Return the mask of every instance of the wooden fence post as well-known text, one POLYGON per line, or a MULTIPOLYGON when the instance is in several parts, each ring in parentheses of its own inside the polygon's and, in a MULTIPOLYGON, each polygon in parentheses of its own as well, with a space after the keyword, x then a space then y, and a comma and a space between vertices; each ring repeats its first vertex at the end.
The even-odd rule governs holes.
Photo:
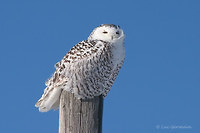
POLYGON ((59 133, 102 133, 102 124, 103 104, 103 100, 102 96, 96 97, 92 99, 84 100, 79 100, 72 94, 66 91, 62 91, 60 99, 59 118, 59 133))

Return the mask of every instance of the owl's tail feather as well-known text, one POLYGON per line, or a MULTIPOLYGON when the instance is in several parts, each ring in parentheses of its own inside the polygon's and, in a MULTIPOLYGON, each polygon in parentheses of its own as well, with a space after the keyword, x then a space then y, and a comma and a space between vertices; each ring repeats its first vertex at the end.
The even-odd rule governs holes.
POLYGON ((44 94, 42 96, 35 105, 37 107, 38 107, 40 112, 46 112, 52 109, 57 109, 59 105, 60 96, 62 89, 60 88, 47 87, 44 91, 44 94))

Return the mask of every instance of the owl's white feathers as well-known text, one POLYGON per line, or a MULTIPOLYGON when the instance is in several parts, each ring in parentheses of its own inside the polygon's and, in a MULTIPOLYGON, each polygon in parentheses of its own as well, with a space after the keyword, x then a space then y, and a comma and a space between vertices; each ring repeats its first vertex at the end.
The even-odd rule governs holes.
POLYGON ((68 91, 74 94, 78 99, 92 98, 95 96, 103 95, 105 97, 109 91, 116 78, 121 67, 125 56, 124 39, 124 34, 122 30, 119 26, 114 25, 110 24, 104 24, 94 29, 90 35, 87 40, 80 42, 76 45, 66 54, 62 60, 55 65, 56 70, 52 77, 46 81, 46 87, 42 96, 38 101, 35 106, 39 107, 39 111, 43 112, 47 112, 51 109, 55 109, 58 107, 61 93, 63 89, 64 90, 68 91))

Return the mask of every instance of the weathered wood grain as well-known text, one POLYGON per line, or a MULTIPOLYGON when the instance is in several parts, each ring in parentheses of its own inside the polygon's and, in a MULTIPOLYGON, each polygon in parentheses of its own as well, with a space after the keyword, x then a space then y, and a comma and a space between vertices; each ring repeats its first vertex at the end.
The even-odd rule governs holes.
POLYGON ((60 99, 59 118, 59 133, 102 133, 102 122, 103 104, 103 100, 102 96, 96 97, 92 99, 86 100, 80 100, 74 97, 74 95, 66 91, 62 91, 61 97, 60 99))

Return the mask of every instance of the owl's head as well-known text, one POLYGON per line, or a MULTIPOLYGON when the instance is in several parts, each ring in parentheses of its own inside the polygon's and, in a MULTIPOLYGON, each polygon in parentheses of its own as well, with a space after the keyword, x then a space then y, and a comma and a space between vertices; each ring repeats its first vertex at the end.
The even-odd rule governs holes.
POLYGON ((120 27, 113 24, 103 24, 99 26, 93 30, 93 31, 88 38, 88 40, 99 40, 111 42, 119 40, 124 39, 124 34, 122 29, 120 29, 120 27))

